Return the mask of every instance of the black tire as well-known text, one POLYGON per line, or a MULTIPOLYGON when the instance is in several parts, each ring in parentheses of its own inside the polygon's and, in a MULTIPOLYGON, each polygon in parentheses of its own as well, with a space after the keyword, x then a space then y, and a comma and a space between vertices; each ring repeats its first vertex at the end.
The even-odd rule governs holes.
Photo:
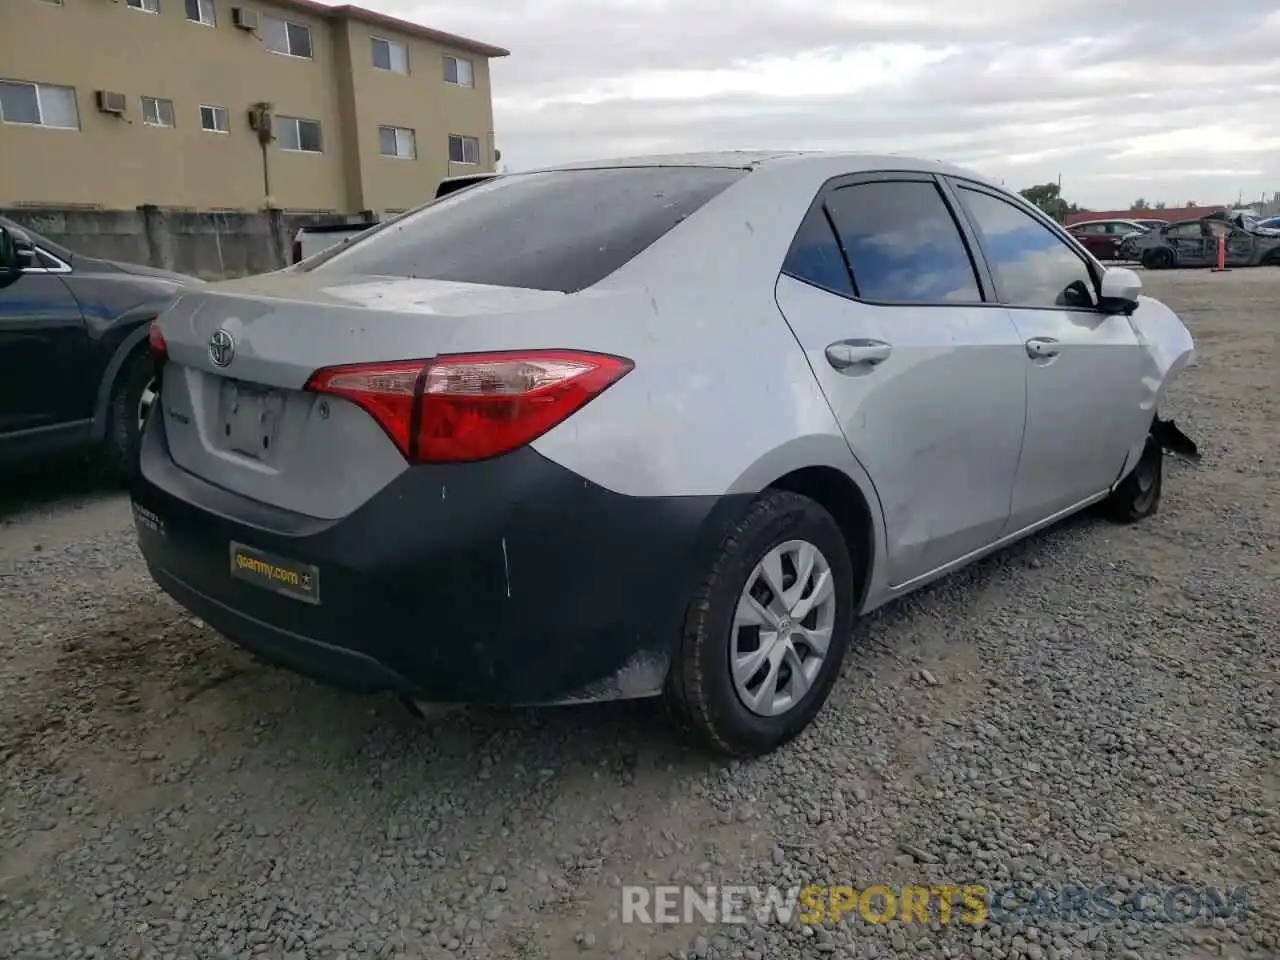
POLYGON ((104 456, 106 468, 112 479, 118 481, 127 480, 137 467, 140 435, 139 408, 143 394, 154 375, 153 364, 145 346, 128 356, 116 376, 109 405, 106 429, 104 456))
POLYGON ((755 501, 738 524, 725 536, 687 611, 682 641, 668 677, 666 699, 677 720, 700 742, 717 753, 740 757, 765 755, 792 739, 810 724, 826 701, 839 673, 849 641, 855 599, 854 569, 849 550, 838 524, 822 506, 807 497, 784 491, 768 491, 755 501), (790 540, 803 540, 819 549, 830 567, 834 592, 834 614, 830 645, 809 688, 790 709, 772 718, 750 712, 736 690, 730 668, 730 641, 737 604, 757 564, 774 548, 790 540))
POLYGON ((1164 247, 1159 247, 1144 252, 1142 258, 1142 265, 1149 269, 1168 269, 1174 266, 1175 260, 1173 251, 1164 247))
POLYGON ((1153 434, 1149 434, 1141 458, 1136 466, 1109 497, 1100 504, 1102 514, 1112 521, 1120 523, 1134 523, 1153 515, 1158 511, 1162 493, 1163 471, 1163 449, 1153 434))

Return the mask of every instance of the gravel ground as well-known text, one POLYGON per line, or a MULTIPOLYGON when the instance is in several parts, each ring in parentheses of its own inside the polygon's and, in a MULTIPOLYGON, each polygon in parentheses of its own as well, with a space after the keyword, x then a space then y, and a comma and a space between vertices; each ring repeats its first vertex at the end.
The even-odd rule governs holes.
POLYGON ((844 680, 815 726, 789 749, 752 764, 711 761, 678 742, 649 703, 534 711, 459 711, 416 722, 397 703, 346 696, 254 662, 158 594, 137 555, 125 499, 52 477, 10 485, 0 511, 0 923, 0 957, 619 957, 1180 958, 1280 956, 1280 801, 1276 690, 1280 613, 1280 458, 1276 442, 1280 270, 1147 274, 1148 290, 1178 308, 1197 337, 1202 360, 1175 388, 1170 410, 1206 454, 1201 465, 1171 463, 1161 513, 1131 529, 1075 519, 860 622, 844 680), (1248 890, 1246 911, 1185 924, 1036 917, 982 925, 870 923, 854 914, 838 924, 624 925, 620 884, 766 884, 1110 886, 1122 894, 1145 885, 1248 890))

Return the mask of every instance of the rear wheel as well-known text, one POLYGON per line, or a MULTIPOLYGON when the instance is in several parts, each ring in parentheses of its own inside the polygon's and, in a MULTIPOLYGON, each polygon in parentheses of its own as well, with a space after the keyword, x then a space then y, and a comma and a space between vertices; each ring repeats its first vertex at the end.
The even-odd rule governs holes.
POLYGON ((804 730, 823 706, 838 676, 849 639, 854 603, 853 565, 843 536, 833 517, 814 500, 790 492, 770 491, 757 500, 723 542, 687 613, 682 645, 668 680, 667 699, 677 716, 698 739, 717 752, 739 757, 771 752, 804 730))
POLYGON ((1175 260, 1173 251, 1163 246, 1143 252, 1142 264, 1149 269, 1167 269, 1173 267, 1175 260))
POLYGON ((108 469, 114 479, 121 480, 127 478, 136 466, 142 425, 155 407, 158 396, 158 387, 150 357, 144 348, 129 356, 119 372, 113 388, 108 414, 105 455, 108 469))
POLYGON ((1158 510, 1162 492, 1163 470, 1163 449, 1154 434, 1149 434, 1141 457, 1137 465, 1108 498, 1101 503, 1102 513, 1111 520, 1121 523, 1133 523, 1155 514, 1158 510))

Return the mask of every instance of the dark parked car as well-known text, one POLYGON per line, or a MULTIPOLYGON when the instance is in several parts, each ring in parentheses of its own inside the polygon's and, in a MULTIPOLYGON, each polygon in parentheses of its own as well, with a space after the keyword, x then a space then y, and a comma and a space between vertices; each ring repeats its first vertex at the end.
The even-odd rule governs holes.
POLYGON ((1203 267, 1217 265, 1219 236, 1226 238, 1225 259, 1227 266, 1280 265, 1280 236, 1265 235, 1239 227, 1220 217, 1208 216, 1200 219, 1180 221, 1152 231, 1133 241, 1134 253, 1148 270, 1178 267, 1203 267))
POLYGON ((1126 259, 1123 255, 1123 243, 1126 238, 1143 234, 1147 229, 1137 222, 1130 220, 1098 220, 1078 223, 1069 227, 1069 231, 1096 257, 1101 260, 1111 260, 1126 259))
POLYGON ((78 254, 0 217, 0 468, 57 454, 98 451, 117 474, 126 474, 135 458, 140 424, 155 397, 147 338, 151 320, 186 285, 203 283, 198 279, 145 266, 93 258, 78 254))

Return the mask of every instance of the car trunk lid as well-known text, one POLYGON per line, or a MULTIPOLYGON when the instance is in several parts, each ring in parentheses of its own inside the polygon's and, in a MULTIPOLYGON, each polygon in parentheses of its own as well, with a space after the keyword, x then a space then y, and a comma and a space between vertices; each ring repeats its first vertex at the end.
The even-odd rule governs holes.
POLYGON ((438 354, 502 344, 524 316, 564 302, 564 293, 412 279, 352 278, 325 284, 314 277, 274 274, 191 291, 180 297, 158 321, 168 349, 160 400, 170 455, 180 467, 219 486, 263 502, 318 518, 335 519, 349 514, 408 467, 405 459, 374 419, 352 402, 303 389, 317 369, 338 365, 404 359, 430 359, 438 354))

